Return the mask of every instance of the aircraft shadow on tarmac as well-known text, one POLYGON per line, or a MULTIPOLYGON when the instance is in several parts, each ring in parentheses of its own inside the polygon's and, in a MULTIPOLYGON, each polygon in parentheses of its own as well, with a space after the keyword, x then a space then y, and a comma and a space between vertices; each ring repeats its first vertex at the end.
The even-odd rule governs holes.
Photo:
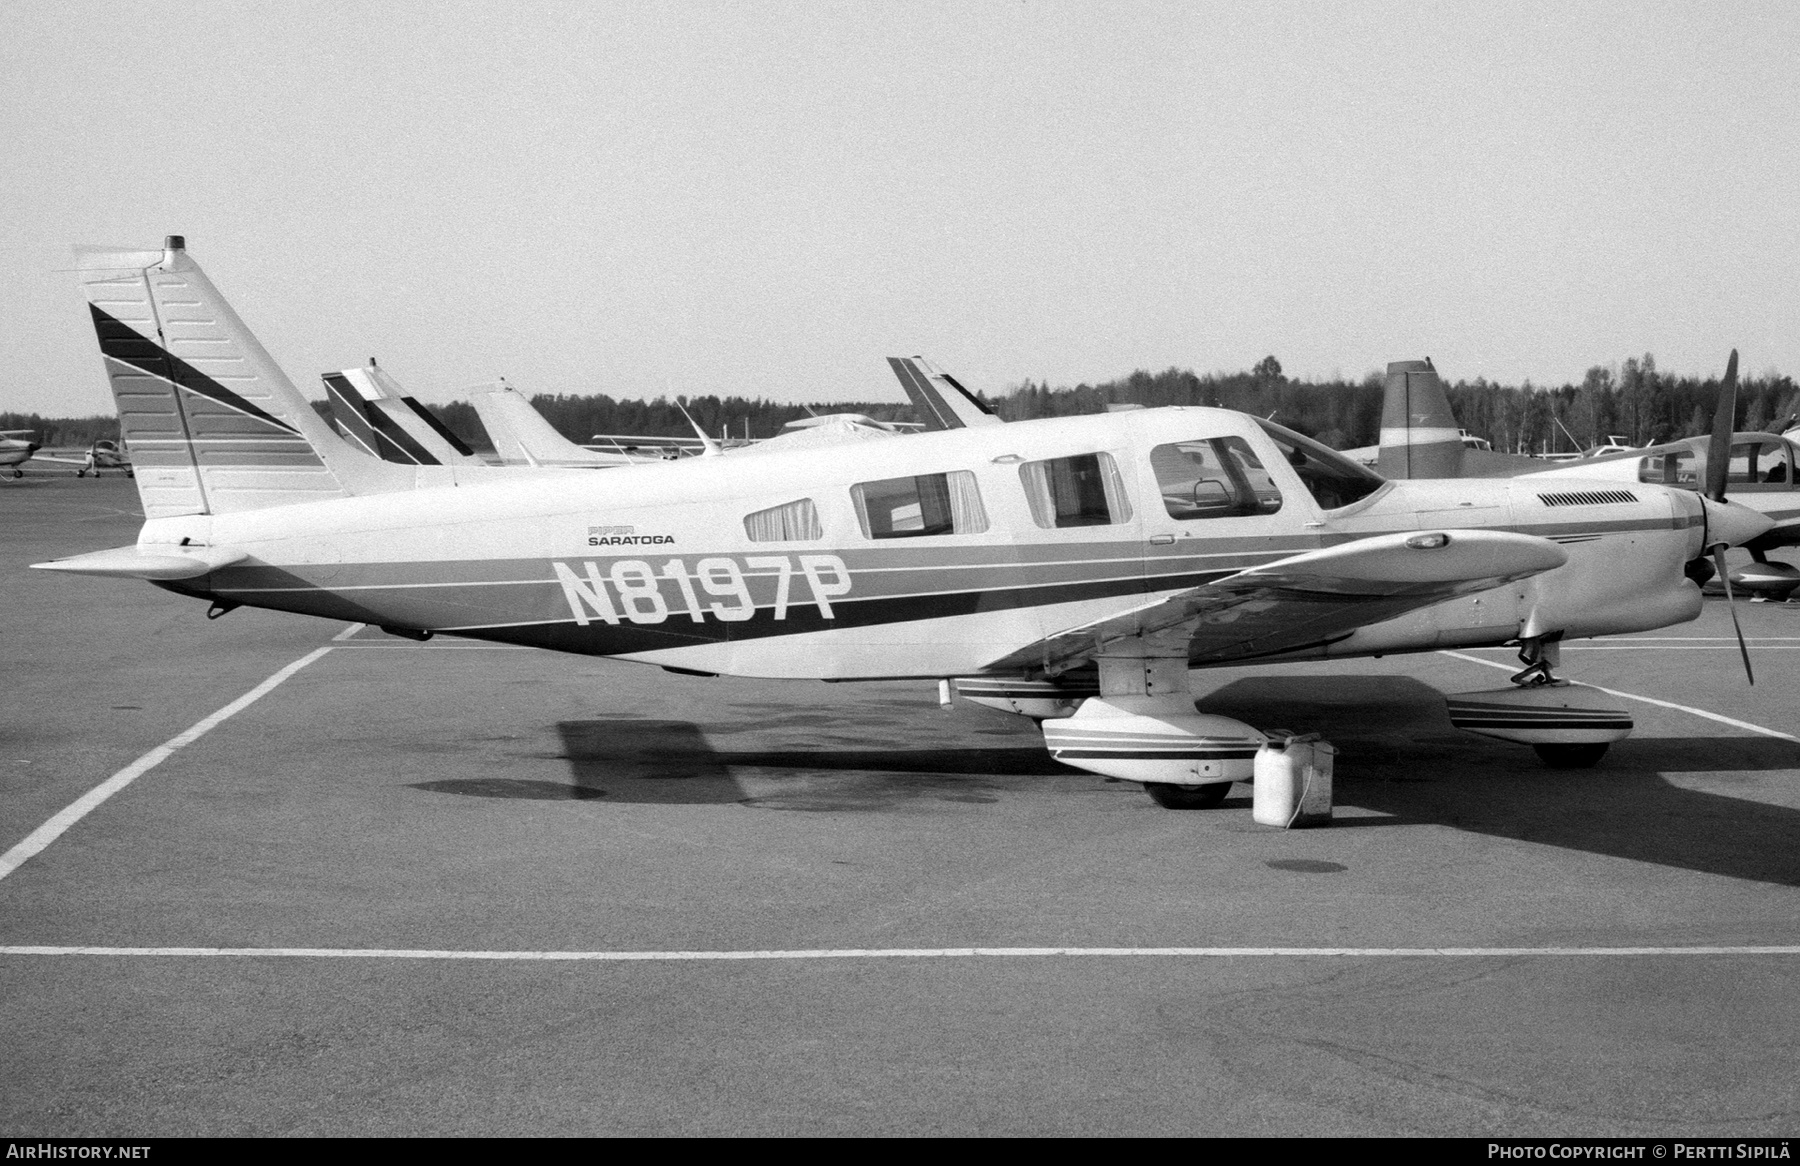
POLYGON ((1028 788, 1045 777, 1071 775, 1037 746, 971 749, 842 748, 828 743, 818 747, 769 750, 722 750, 710 744, 702 728, 688 722, 621 719, 561 722, 558 727, 577 788, 604 789, 608 801, 699 804, 735 802, 759 808, 814 812, 883 810, 923 802, 991 803, 1007 788, 1028 788), (753 769, 777 788, 754 797, 732 774, 737 769, 753 769))
POLYGON ((1525 747, 1463 734, 1450 725, 1440 691, 1405 677, 1369 676, 1261 677, 1236 681, 1200 700, 1200 708, 1266 726, 1285 725, 1321 733, 1339 749, 1333 781, 1336 802, 1377 811, 1387 817, 1341 818, 1333 826, 1375 828, 1429 824, 1701 872, 1786 885, 1800 885, 1800 810, 1680 787, 1665 778, 1668 773, 1715 773, 1722 782, 1755 771, 1800 770, 1800 745, 1765 737, 1627 738, 1591 770, 1550 770, 1525 747))
MULTIPOLYGON (((1339 748, 1334 793, 1339 804, 1376 811, 1381 817, 1339 817, 1333 828, 1392 829, 1428 824, 1676 868, 1785 885, 1800 885, 1800 810, 1680 787, 1664 774, 1715 773, 1714 782, 1751 781, 1754 772, 1800 770, 1800 747, 1776 739, 1746 736, 1633 738, 1617 744, 1593 770, 1550 770, 1526 748, 1461 733, 1448 722, 1441 693, 1407 677, 1368 676, 1260 677, 1235 681, 1200 700, 1201 710, 1235 716, 1251 723, 1320 732, 1339 748)), ((684 721, 621 718, 557 723, 573 784, 494 777, 421 783, 418 789, 475 796, 663 804, 742 804, 769 810, 867 812, 940 802, 989 803, 1010 791, 1042 790, 1046 780, 1094 781, 1049 759, 1024 721, 1008 737, 1020 744, 988 748, 843 747, 838 736, 811 747, 721 750, 708 741, 708 728, 684 721), (754 771, 760 793, 753 797, 733 771, 754 771)), ((718 727, 711 734, 728 738, 743 729, 718 727)), ((1242 808, 1249 799, 1235 796, 1226 807, 1242 808)))

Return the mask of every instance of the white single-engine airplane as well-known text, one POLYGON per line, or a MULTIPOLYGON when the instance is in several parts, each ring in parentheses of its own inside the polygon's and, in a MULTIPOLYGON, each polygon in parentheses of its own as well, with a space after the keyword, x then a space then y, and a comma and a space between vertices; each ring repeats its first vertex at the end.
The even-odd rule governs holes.
POLYGON ((420 638, 440 633, 637 661, 689 673, 827 679, 958 678, 964 694, 1041 719, 1051 754, 1077 768, 1140 782, 1165 806, 1216 805, 1232 780, 1247 779, 1264 736, 1243 722, 1195 712, 1189 668, 1517 643, 1526 666, 1512 688, 1454 698, 1452 720, 1479 733, 1534 744, 1552 765, 1591 765, 1632 723, 1602 692, 1553 678, 1561 639, 1648 630, 1694 618, 1702 602, 1683 565, 1761 534, 1769 520, 1722 498, 1654 484, 1523 483, 1517 480, 1387 481, 1310 439, 1240 413, 1210 408, 1170 408, 955 428, 837 446, 773 449, 592 472, 509 467, 395 466, 349 448, 328 429, 172 236, 161 251, 80 253, 92 317, 137 471, 147 521, 136 545, 36 565, 49 570, 144 579, 226 610, 246 604, 370 624, 420 638))

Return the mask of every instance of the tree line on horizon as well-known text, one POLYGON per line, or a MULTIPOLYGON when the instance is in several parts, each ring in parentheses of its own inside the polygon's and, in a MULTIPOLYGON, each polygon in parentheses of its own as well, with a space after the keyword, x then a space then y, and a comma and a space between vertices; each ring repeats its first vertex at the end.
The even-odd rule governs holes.
MULTIPOLYGON (((1647 445, 1710 432, 1721 386, 1720 377, 1678 376, 1658 371, 1652 354, 1628 358, 1617 368, 1592 366, 1578 386, 1504 385, 1486 380, 1446 382, 1447 395, 1461 426, 1502 450, 1521 452, 1573 452, 1619 434, 1631 445, 1647 445)), ((1028 380, 991 404, 1008 421, 1098 412, 1113 404, 1218 406, 1265 417, 1340 449, 1375 445, 1379 440, 1384 374, 1373 371, 1361 380, 1296 381, 1284 376, 1278 360, 1270 355, 1248 372, 1199 375, 1176 367, 1155 374, 1143 370, 1104 384, 1057 388, 1028 380)), ((1789 375, 1771 374, 1761 377, 1740 376, 1735 428, 1741 431, 1784 430, 1800 422, 1800 388, 1789 375)))
MULTIPOLYGON (((1591 366, 1581 384, 1506 386, 1483 378, 1446 384, 1450 401, 1462 427, 1504 451, 1567 452, 1618 435, 1637 446, 1709 432, 1720 389, 1719 377, 1680 376, 1659 371, 1651 353, 1612 366, 1591 366)), ((1143 369, 1106 383, 1056 387, 1027 380, 986 402, 1006 421, 1098 413, 1115 404, 1221 406, 1267 418, 1338 448, 1369 446, 1379 441, 1383 374, 1373 372, 1361 380, 1300 381, 1286 377, 1273 355, 1246 372, 1200 374, 1174 367, 1154 374, 1143 369)), ((691 437, 694 431, 676 403, 666 398, 619 400, 605 394, 538 394, 530 402, 561 434, 581 444, 598 434, 691 437)), ((815 414, 854 412, 887 421, 915 419, 906 403, 845 402, 810 406, 743 397, 710 395, 683 399, 689 414, 709 436, 768 438, 790 422, 815 414)), ((1789 375, 1740 377, 1736 429, 1749 431, 1792 428, 1800 414, 1800 388, 1789 375)), ((0 412, 0 429, 31 429, 45 446, 86 446, 100 438, 118 438, 117 417, 51 418, 34 413, 0 412)), ((452 432, 479 449, 490 446, 472 404, 457 401, 430 407, 452 432)), ((325 402, 313 406, 327 415, 325 402)))

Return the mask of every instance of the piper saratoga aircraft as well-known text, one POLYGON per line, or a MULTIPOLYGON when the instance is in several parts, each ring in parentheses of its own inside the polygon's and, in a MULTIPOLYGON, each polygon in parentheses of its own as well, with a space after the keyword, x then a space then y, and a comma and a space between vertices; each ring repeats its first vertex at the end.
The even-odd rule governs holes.
POLYGON ((954 428, 828 447, 773 448, 589 472, 522 467, 398 466, 352 449, 330 432, 173 236, 160 251, 78 253, 103 358, 133 450, 147 520, 136 544, 36 565, 47 570, 148 580, 226 611, 244 604, 376 625, 418 639, 441 633, 642 662, 685 673, 827 679, 958 678, 967 695, 1038 718, 1050 753, 1074 767, 1142 783, 1165 806, 1217 805, 1230 781, 1248 778, 1264 736, 1246 723, 1196 712, 1189 668, 1517 643, 1525 667, 1511 688, 1454 697, 1452 720, 1479 733, 1531 744, 1553 765, 1590 765, 1632 722, 1601 692, 1554 677, 1562 639, 1647 630, 1694 618, 1702 602, 1684 564, 1758 536, 1769 520, 1732 502, 1658 484, 1388 481, 1304 436, 1236 411, 1177 407, 954 428))

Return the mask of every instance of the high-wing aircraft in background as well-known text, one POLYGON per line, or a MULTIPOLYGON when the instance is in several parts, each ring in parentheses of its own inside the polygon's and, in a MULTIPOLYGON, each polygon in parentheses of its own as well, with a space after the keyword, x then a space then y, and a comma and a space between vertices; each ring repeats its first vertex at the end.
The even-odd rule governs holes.
POLYGON ((1711 490, 1495 480, 1389 481, 1284 427, 1219 408, 1168 408, 956 428, 815 448, 771 448, 585 473, 531 468, 388 464, 345 445, 323 423, 173 237, 161 251, 80 253, 92 318, 138 473, 147 520, 136 544, 36 565, 54 571, 142 579, 225 610, 244 604, 373 624, 418 638, 440 633, 636 661, 687 673, 826 679, 957 678, 983 700, 1039 718, 1051 754, 1074 767, 1142 783, 1165 806, 1215 805, 1266 740, 1247 723, 1196 712, 1188 669, 1516 643, 1525 667, 1507 689, 1455 697, 1451 719, 1475 732, 1531 744, 1553 765, 1591 765, 1632 723, 1604 692, 1555 679, 1561 640, 1652 629, 1694 618, 1702 601, 1684 565, 1761 535, 1770 521, 1711 490))
MULTIPOLYGON (((1753 563, 1734 569, 1721 579, 1756 595, 1782 599, 1800 587, 1800 568, 1768 557, 1769 551, 1800 544, 1800 428, 1787 434, 1736 432, 1722 445, 1712 436, 1698 436, 1636 449, 1613 442, 1577 459, 1554 461, 1473 450, 1452 439, 1455 421, 1445 388, 1429 361, 1401 361, 1387 366, 1378 469, 1391 478, 1515 477, 1662 484, 1698 491, 1709 479, 1709 458, 1729 457, 1724 480, 1737 501, 1768 516, 1773 526, 1746 546, 1753 563)), ((1717 573, 1714 564, 1704 557, 1690 565, 1690 575, 1703 584, 1717 573)), ((1735 386, 1735 361, 1726 376, 1735 386)))

